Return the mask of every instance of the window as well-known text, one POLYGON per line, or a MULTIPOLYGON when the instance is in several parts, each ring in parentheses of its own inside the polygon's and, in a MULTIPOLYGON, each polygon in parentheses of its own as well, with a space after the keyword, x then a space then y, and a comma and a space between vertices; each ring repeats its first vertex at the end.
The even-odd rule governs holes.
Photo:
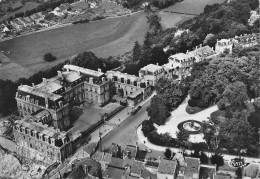
POLYGON ((35 104, 38 105, 38 100, 35 100, 35 104))

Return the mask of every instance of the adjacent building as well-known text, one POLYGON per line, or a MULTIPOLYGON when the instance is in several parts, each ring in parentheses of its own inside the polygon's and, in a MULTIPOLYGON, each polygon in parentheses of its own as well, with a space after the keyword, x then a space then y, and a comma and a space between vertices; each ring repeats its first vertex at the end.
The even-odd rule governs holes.
POLYGON ((139 77, 145 80, 147 83, 148 84, 152 86, 155 86, 158 81, 165 76, 165 71, 163 67, 158 65, 158 62, 155 66, 155 64, 150 64, 144 67, 139 70, 139 77))
POLYGON ((233 44, 232 39, 220 39, 222 40, 217 40, 217 42, 215 46, 215 50, 217 54, 224 53, 224 52, 228 52, 230 55, 232 52, 233 44))
POLYGON ((177 169, 176 171, 177 165, 177 161, 175 160, 170 160, 162 159, 159 163, 157 175, 157 179, 175 179, 177 175, 177 169))
POLYGON ((195 59, 196 64, 198 62, 207 60, 212 58, 216 56, 217 56, 217 54, 213 48, 214 47, 205 46, 199 45, 201 46, 196 46, 196 48, 192 51, 187 51, 187 54, 194 57, 195 59))

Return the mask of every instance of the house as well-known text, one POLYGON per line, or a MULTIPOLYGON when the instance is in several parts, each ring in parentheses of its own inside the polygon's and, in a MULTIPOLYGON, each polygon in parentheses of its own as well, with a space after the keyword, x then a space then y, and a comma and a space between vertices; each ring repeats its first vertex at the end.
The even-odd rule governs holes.
POLYGON ((144 78, 147 82, 148 81, 151 86, 155 86, 155 85, 159 80, 160 79, 164 77, 165 73, 164 69, 163 67, 158 65, 158 62, 155 66, 155 64, 150 64, 144 67, 139 70, 139 76, 140 78, 144 78))
POLYGON ((201 46, 196 46, 196 48, 192 51, 188 52, 190 51, 187 51, 187 54, 193 56, 195 58, 195 62, 199 62, 202 61, 215 57, 217 55, 213 48, 212 46, 212 48, 208 46, 204 46, 200 45, 201 46))
POLYGON ((260 164, 256 163, 250 163, 249 165, 244 168, 243 175, 243 179, 259 179, 260 175, 260 164))
POLYGON ((171 179, 175 179, 176 177, 176 173, 177 161, 175 160, 170 160, 162 159, 159 163, 158 169, 157 176, 158 179, 166 179, 164 178, 171 179))
POLYGON ((24 27, 23 23, 22 23, 17 19, 13 19, 15 20, 11 21, 11 25, 17 30, 19 30, 19 31, 23 29, 24 27))
POLYGON ((45 14, 44 16, 42 12, 37 12, 39 13, 36 13, 30 16, 30 18, 36 22, 37 24, 41 21, 44 20, 45 14))
POLYGON ((227 163, 229 162, 225 161, 223 166, 219 166, 218 168, 217 175, 226 176, 232 177, 232 178, 236 177, 236 174, 237 168, 232 167, 227 163))
POLYGON ((184 178, 187 179, 199 179, 200 164, 200 160, 199 158, 185 157, 186 166, 185 167, 184 174, 184 178))
POLYGON ((66 14, 64 13, 66 13, 70 10, 72 9, 71 5, 67 3, 64 3, 54 9, 51 13, 52 13, 57 16, 62 16, 66 14))
POLYGON ((120 158, 113 157, 112 156, 111 161, 108 165, 108 166, 105 170, 103 174, 103 178, 106 179, 121 179, 126 173, 126 169, 124 167, 124 160, 120 158))
POLYGON ((137 154, 138 148, 137 146, 131 145, 126 145, 123 152, 123 157, 124 159, 127 158, 133 159, 131 158, 135 159, 137 154))
POLYGON ((179 54, 172 55, 167 59, 169 60, 168 64, 166 64, 168 68, 171 68, 173 72, 171 72, 175 75, 179 76, 179 78, 182 78, 184 76, 188 76, 190 73, 190 69, 191 71, 192 66, 195 62, 195 58, 192 56, 188 54, 181 53, 177 53, 179 54))
POLYGON ((141 174, 140 179, 157 179, 157 174, 150 171, 151 170, 144 169, 141 174))
POLYGON ((101 164, 102 170, 105 170, 110 162, 111 162, 112 156, 112 155, 113 154, 99 151, 97 151, 90 157, 94 160, 97 161, 101 164))
POLYGON ((18 18, 17 18, 24 26, 25 27, 32 26, 34 23, 33 19, 29 17, 22 17, 24 18, 20 17, 18 18))
POLYGON ((260 14, 256 11, 251 11, 251 15, 248 21, 249 25, 252 26, 253 26, 254 22, 258 19, 260 18, 260 14))
POLYGON ((216 165, 201 165, 200 168, 199 179, 215 179, 216 173, 216 165))
POLYGON ((96 146, 97 148, 97 143, 92 143, 83 148, 84 154, 86 157, 91 157, 95 152, 96 146))
POLYGON ((85 159, 77 160, 73 161, 71 168, 71 172, 66 173, 66 178, 69 179, 76 179, 84 178, 93 179, 100 178, 102 175, 101 167, 100 163, 96 162, 97 161, 90 159, 92 158, 83 158, 85 159))
POLYGON ((233 43, 231 39, 224 39, 218 40, 217 38, 217 42, 215 46, 215 50, 217 54, 224 53, 226 51, 228 51, 229 55, 230 54, 232 53, 233 43))

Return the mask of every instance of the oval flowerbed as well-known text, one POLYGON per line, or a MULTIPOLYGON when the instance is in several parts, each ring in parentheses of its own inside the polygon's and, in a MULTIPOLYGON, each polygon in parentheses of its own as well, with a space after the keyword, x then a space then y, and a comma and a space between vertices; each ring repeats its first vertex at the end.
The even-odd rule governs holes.
POLYGON ((192 120, 188 120, 184 121, 178 124, 178 126, 177 126, 179 130, 184 130, 189 134, 193 135, 197 134, 202 133, 202 123, 200 121, 192 120))

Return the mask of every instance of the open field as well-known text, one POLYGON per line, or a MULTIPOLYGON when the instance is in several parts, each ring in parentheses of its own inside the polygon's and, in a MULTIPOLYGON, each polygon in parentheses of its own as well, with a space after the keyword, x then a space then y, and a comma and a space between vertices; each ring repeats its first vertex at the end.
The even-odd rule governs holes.
POLYGON ((16 38, 6 41, 0 43, 0 51, 10 51, 11 53, 7 55, 14 62, 24 67, 28 68, 31 73, 47 69, 64 60, 74 55, 84 51, 94 49, 100 46, 100 49, 93 50, 100 56, 118 55, 119 54, 124 53, 132 49, 135 41, 142 41, 147 28, 145 13, 138 13, 127 17, 115 18, 83 24, 79 24, 56 29, 46 31, 29 35, 16 38), (59 58, 54 62, 48 63, 42 60, 43 54, 50 52, 59 58), (111 50, 107 51, 107 47, 103 45, 108 45, 111 50), (116 44, 108 44, 113 41, 116 44))
MULTIPOLYGON (((204 7, 207 5, 211 5, 217 3, 221 3, 225 1, 223 0, 185 0, 181 2, 167 8, 163 9, 163 11, 169 11, 183 13, 196 14, 198 15, 204 11, 204 7)), ((162 26, 165 28, 170 28, 174 26, 181 21, 184 21, 194 17, 193 15, 189 15, 172 13, 164 12, 160 12, 162 26)))

